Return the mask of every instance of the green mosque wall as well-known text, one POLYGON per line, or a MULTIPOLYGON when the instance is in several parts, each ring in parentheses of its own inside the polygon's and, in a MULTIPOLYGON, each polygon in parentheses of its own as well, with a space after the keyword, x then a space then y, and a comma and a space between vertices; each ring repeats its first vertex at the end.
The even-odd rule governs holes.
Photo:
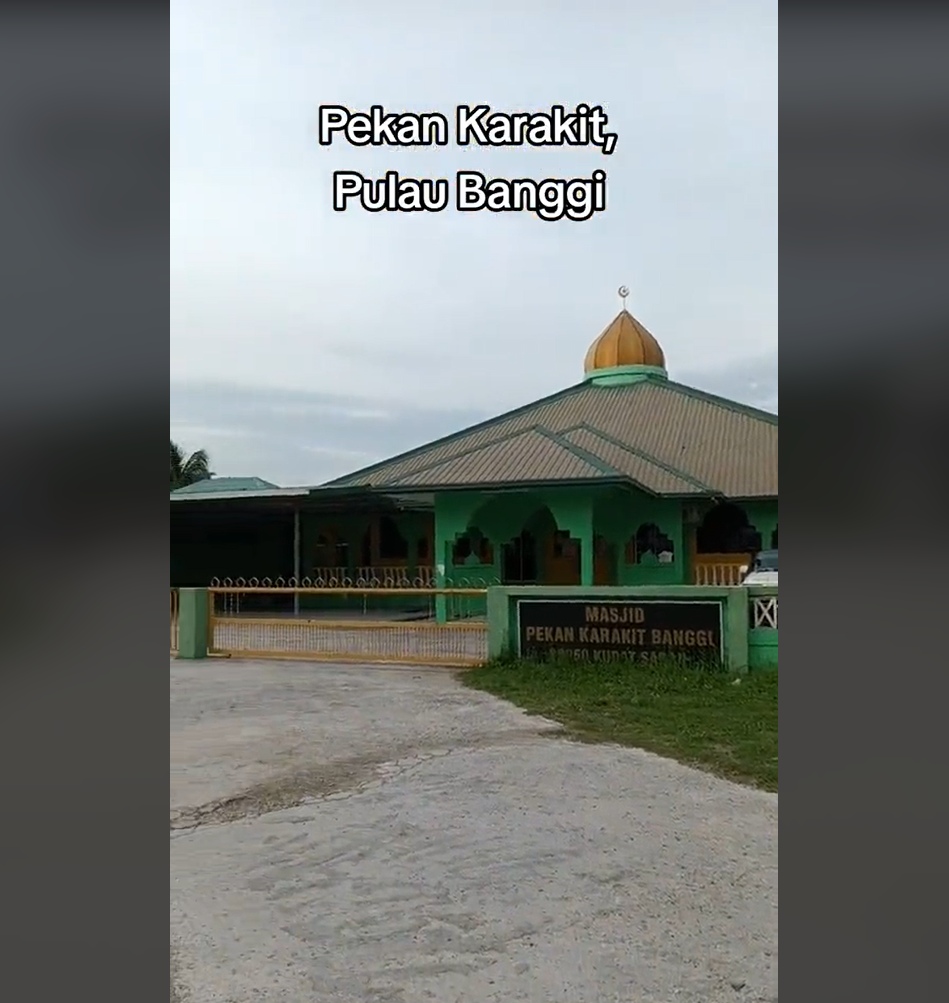
POLYGON ((564 487, 512 493, 455 492, 436 495, 435 514, 435 547, 437 572, 449 581, 462 576, 503 579, 503 547, 527 529, 538 543, 537 580, 543 583, 549 576, 550 555, 544 545, 556 530, 567 531, 579 545, 579 584, 595 584, 595 539, 610 552, 602 559, 601 572, 616 580, 611 584, 678 584, 685 581, 689 571, 683 531, 682 502, 677 499, 659 499, 630 489, 588 489, 564 487), (652 523, 668 539, 674 559, 666 564, 651 554, 631 564, 630 543, 640 526, 652 523), (455 543, 475 528, 492 544, 493 561, 487 565, 470 559, 458 565, 452 558, 455 543))
MULTIPOLYGON (((405 542, 403 558, 380 556, 377 513, 333 514, 306 511, 300 515, 300 577, 315 579, 321 568, 347 569, 355 587, 357 569, 370 565, 378 576, 389 572, 420 586, 431 581, 440 588, 482 588, 515 581, 505 564, 505 547, 527 530, 533 538, 535 561, 523 584, 647 586, 656 587, 692 584, 691 531, 685 518, 694 501, 654 497, 630 487, 543 487, 531 490, 492 493, 478 490, 440 492, 435 497, 433 511, 398 512, 387 516, 405 542), (639 528, 652 524, 672 557, 667 561, 634 543, 639 528), (554 554, 554 534, 566 531, 579 556, 558 559, 554 554), (465 546, 461 558, 456 545, 464 538, 475 546, 465 546), (364 544, 369 533, 373 542, 368 555, 364 544)), ((187 548, 172 548, 173 585, 209 585, 212 578, 290 578, 294 573, 292 517, 280 523, 255 521, 242 535, 239 547, 234 537, 222 537, 220 542, 193 537, 187 548)), ((431 612, 437 609, 442 618, 485 615, 484 598, 433 599, 379 594, 368 600, 362 595, 303 595, 299 601, 302 608, 357 610, 367 608, 431 612)), ((779 522, 776 499, 741 504, 750 521, 760 533, 763 549, 771 546, 779 522)))

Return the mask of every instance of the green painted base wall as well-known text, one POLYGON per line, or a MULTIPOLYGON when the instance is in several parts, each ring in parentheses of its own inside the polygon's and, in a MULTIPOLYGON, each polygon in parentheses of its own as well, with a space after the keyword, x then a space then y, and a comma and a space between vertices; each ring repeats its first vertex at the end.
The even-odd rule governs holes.
MULTIPOLYGON (((717 588, 701 586, 657 587, 592 587, 495 586, 489 589, 484 604, 487 620, 489 658, 510 657, 516 653, 516 602, 523 598, 546 599, 616 600, 657 599, 716 599, 723 603, 723 643, 726 668, 739 673, 757 670, 777 669, 778 630, 768 628, 749 628, 749 601, 753 597, 751 591, 743 588, 717 588)), ((185 659, 205 658, 208 651, 208 593, 206 589, 184 588, 179 590, 178 634, 178 657, 185 659)), ((451 618, 469 615, 481 616, 480 607, 467 613, 455 604, 462 601, 454 597, 447 612, 451 618)), ((757 588, 753 594, 775 596, 778 590, 757 588)))
POLYGON ((758 628, 749 630, 749 668, 754 669, 778 669, 778 631, 770 628, 758 628))
POLYGON ((204 659, 207 655, 209 644, 209 595, 207 589, 191 588, 181 588, 179 592, 178 621, 178 644, 177 657, 183 659, 204 659))

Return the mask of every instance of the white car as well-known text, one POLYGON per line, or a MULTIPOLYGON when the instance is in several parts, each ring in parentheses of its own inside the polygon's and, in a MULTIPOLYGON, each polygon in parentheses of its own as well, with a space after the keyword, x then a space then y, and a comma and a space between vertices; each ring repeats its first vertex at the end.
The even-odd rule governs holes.
POLYGON ((741 582, 742 586, 759 585, 778 586, 778 550, 762 550, 756 555, 750 569, 744 569, 744 575, 741 582))

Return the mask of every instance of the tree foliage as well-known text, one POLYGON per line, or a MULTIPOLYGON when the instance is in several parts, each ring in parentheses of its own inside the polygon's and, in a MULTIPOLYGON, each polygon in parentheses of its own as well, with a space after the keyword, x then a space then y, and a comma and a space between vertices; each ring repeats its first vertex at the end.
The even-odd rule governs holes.
POLYGON ((205 449, 198 450, 187 456, 184 450, 174 441, 170 439, 170 488, 174 490, 213 477, 209 467, 209 458, 205 449))

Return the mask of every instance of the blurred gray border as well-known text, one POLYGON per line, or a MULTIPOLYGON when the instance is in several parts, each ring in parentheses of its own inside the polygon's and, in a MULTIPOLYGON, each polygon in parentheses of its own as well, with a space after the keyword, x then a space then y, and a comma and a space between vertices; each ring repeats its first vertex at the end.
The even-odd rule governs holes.
POLYGON ((97 999, 167 1000, 167 915, 168 679, 166 665, 167 488, 161 473, 168 414, 169 38, 167 5, 36 4, 0 12, 0 237, 6 252, 0 279, 4 360, 0 366, 0 431, 7 474, 0 497, 0 597, 5 645, 0 672, 0 738, 4 755, 2 850, 5 863, 5 979, 10 999, 67 999, 89 990, 97 999))
MULTIPOLYGON (((10 998, 65 998, 90 985, 100 998, 146 999, 165 991, 167 688, 163 610, 167 554, 166 488, 154 476, 167 425, 168 221, 168 9, 37 5, 0 15, 0 235, 5 245, 0 410, 7 475, 0 500, 5 638, 0 734, 5 756, 2 846, 8 864, 4 895, 10 921, 5 959, 10 998)), ((947 403, 947 251, 945 13, 902 6, 888 16, 863 7, 841 15, 825 5, 781 12, 781 345, 784 446, 785 569, 782 695, 783 978, 786 999, 927 999, 938 985, 939 907, 946 894, 943 776, 946 671, 944 553, 947 403)))
POLYGON ((940 953, 938 909, 946 894, 944 760, 946 665, 945 513, 949 291, 949 190, 945 183, 949 145, 949 80, 945 57, 949 15, 937 7, 782 6, 780 37, 780 144, 781 390, 785 435, 782 454, 784 559, 781 703, 781 934, 784 957, 780 987, 786 999, 916 1000, 933 996, 940 953))

